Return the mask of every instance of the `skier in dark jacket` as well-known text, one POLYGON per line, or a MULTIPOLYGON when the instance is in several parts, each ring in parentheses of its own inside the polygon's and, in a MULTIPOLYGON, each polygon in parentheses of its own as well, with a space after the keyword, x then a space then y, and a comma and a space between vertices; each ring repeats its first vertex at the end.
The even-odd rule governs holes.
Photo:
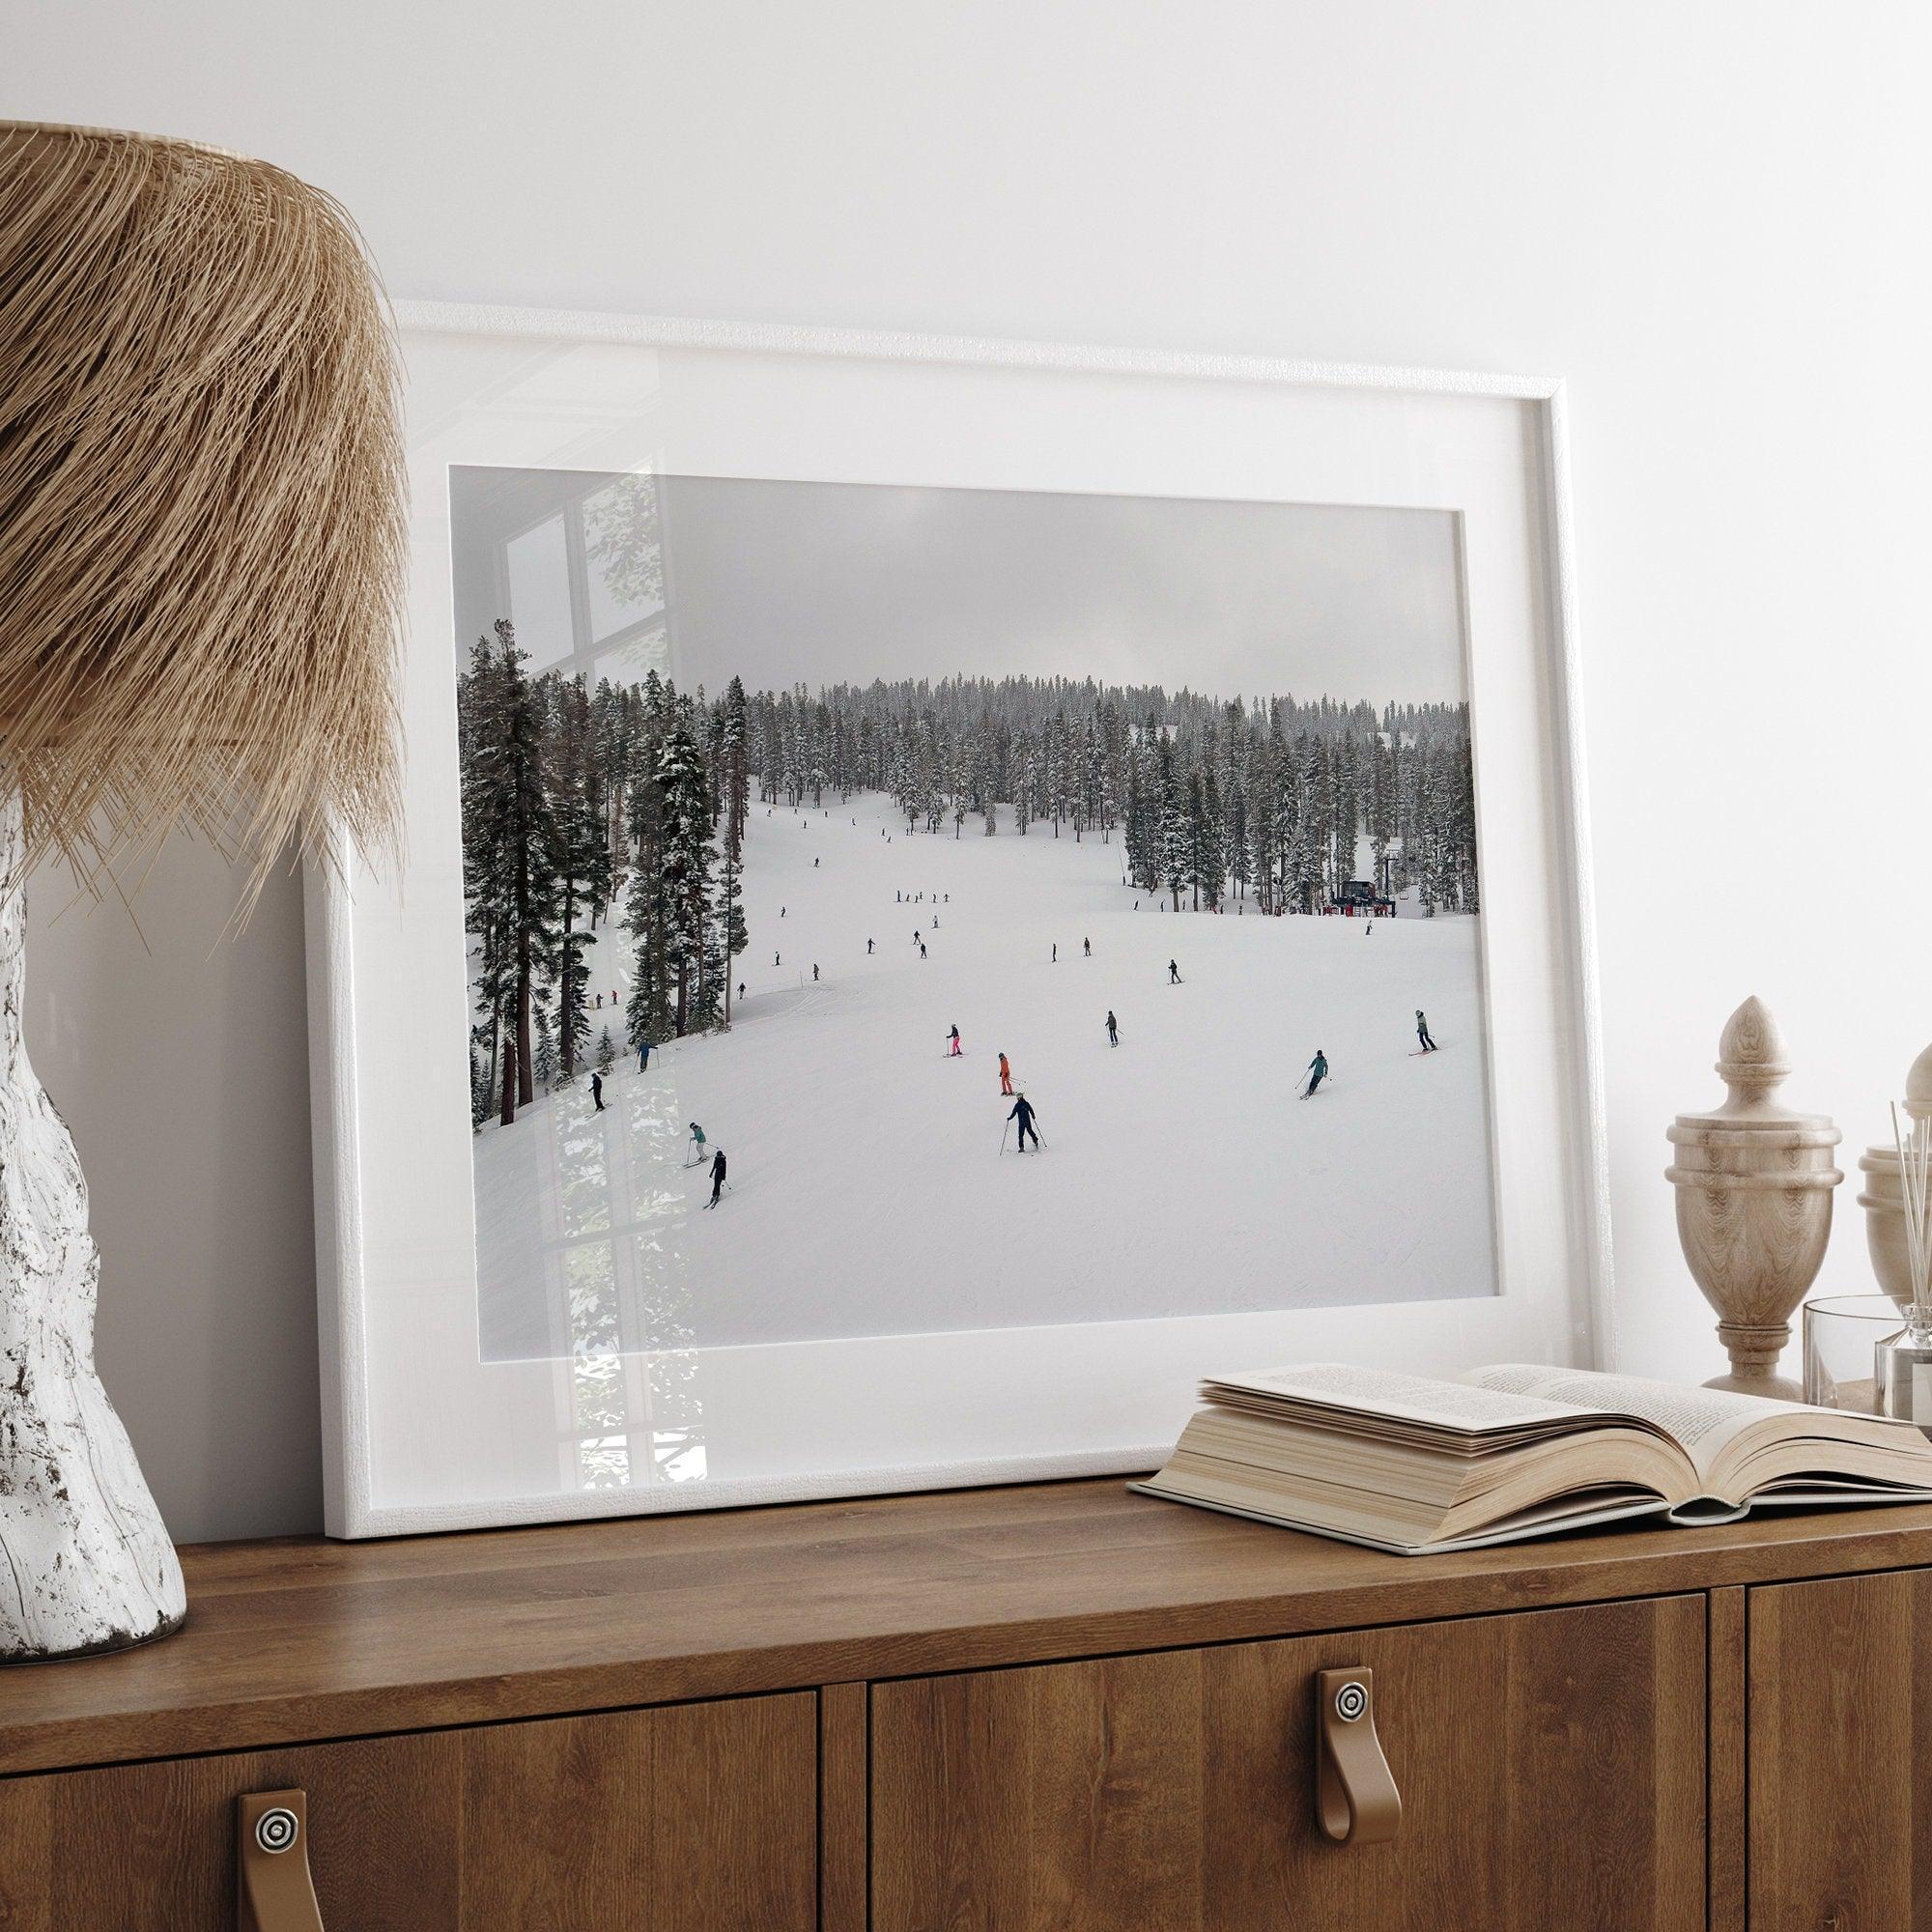
POLYGON ((1309 1077, 1308 1082, 1300 1097, 1308 1097, 1315 1094, 1323 1078, 1327 1075, 1329 1068, 1322 1050, 1319 1049, 1308 1069, 1309 1077))
POLYGON ((1117 1047, 1119 1032, 1117 1018, 1112 1009, 1107 1012, 1105 1024, 1109 1037, 1111 1047, 1117 1047))
POLYGON ((1418 1008, 1415 1012, 1416 1029, 1421 1052, 1433 1052, 1438 1049, 1431 1035, 1424 1011, 1418 1008))
POLYGON ((600 1074, 593 1070, 590 1081, 590 1090, 596 1111, 604 1111, 603 1093, 603 1082, 600 1074))
POLYGON ((1024 1152, 1029 1133, 1033 1138, 1037 1151, 1039 1147, 1039 1138, 1034 1124, 1035 1111, 1022 1093, 1016 1098, 1015 1106, 1007 1118, 1009 1122, 1018 1121, 1018 1150, 1024 1152))
POLYGON ((724 1151, 721 1147, 715 1153, 710 1170, 710 1176, 713 1184, 711 1197, 707 1208, 715 1208, 719 1204, 726 1179, 727 1165, 724 1151))
POLYGON ((1175 960, 1171 959, 1169 965, 1170 984, 1180 984, 1180 977, 1178 970, 1178 965, 1175 960))

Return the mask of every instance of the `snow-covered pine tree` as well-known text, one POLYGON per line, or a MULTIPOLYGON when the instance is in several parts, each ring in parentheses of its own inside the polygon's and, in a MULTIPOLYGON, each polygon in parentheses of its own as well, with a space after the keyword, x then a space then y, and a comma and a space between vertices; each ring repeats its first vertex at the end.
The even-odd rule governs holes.
POLYGON ((1173 909, 1179 911, 1179 895, 1187 883, 1190 841, 1186 801, 1177 775, 1172 742, 1164 735, 1158 742, 1156 752, 1155 785, 1158 801, 1160 879, 1171 895, 1173 909))
POLYGON ((1202 774, 1197 768, 1188 774, 1186 799, 1187 882, 1192 892, 1192 908, 1198 912, 1202 906, 1209 835, 1206 815, 1206 805, 1202 774))
POLYGON ((555 1083, 559 1070, 556 1040, 547 1008, 540 1008, 534 1026, 534 1072, 537 1083, 547 1090, 555 1083))
POLYGON ((1122 815, 1123 841, 1127 872, 1134 887, 1143 892, 1152 890, 1148 882, 1151 870, 1146 790, 1143 780, 1143 761, 1140 747, 1137 741, 1129 750, 1127 756, 1122 815))
POLYGON ((554 949, 547 963, 556 997, 556 1047, 562 1073, 567 1077, 576 1072, 588 1033, 588 949, 596 942, 592 923, 610 889, 609 859, 598 782, 596 748, 590 725, 590 702, 582 676, 554 684, 554 715, 546 758, 550 807, 550 873, 554 895, 554 949))
POLYGON ((596 1050, 595 1068, 600 1075, 609 1074, 614 1065, 615 1058, 615 1044, 608 1023, 602 1029, 596 1050))
POLYGON ((727 1029, 730 1025, 733 971, 731 961, 749 946, 749 932, 743 910, 742 878, 742 849, 740 841, 731 836, 728 822, 717 870, 715 919, 720 937, 724 981, 723 1023, 727 1029))
POLYGON ((495 786, 495 771, 484 752, 500 730, 501 678, 490 639, 478 638, 468 671, 459 678, 458 700, 462 845, 467 928, 475 939, 477 961, 474 971, 475 1005, 488 1031, 487 1076, 494 1094, 503 1032, 512 1012, 514 993, 514 949, 509 943, 504 912, 506 853, 504 817, 495 786))
POLYGON ((681 721, 672 726, 661 752, 658 779, 662 798, 663 829, 659 867, 663 886, 667 947, 674 996, 673 1030, 680 1037, 692 1027, 692 1004, 701 973, 706 933, 711 855, 704 772, 697 747, 686 725, 681 721))
POLYGON ((493 1037, 495 1029, 478 1027, 471 1030, 469 1057, 471 1130, 479 1130, 491 1114, 494 1095, 489 1062, 481 1050, 483 1035, 487 1032, 493 1037))
POLYGON ((734 674, 726 687, 723 734, 724 771, 727 837, 734 845, 742 846, 749 805, 749 765, 750 736, 747 695, 741 678, 734 674))
POLYGON ((535 1078, 531 1014, 536 974, 552 949, 553 831, 544 766, 546 693, 524 673, 525 659, 508 619, 494 625, 495 648, 482 647, 483 689, 472 718, 471 764, 465 782, 466 820, 474 811, 480 898, 471 898, 470 923, 487 932, 483 979, 494 990, 505 1037, 500 1122, 509 1125, 518 1107, 534 1099, 535 1078))
POLYGON ((1218 777, 1213 765, 1209 764, 1201 776, 1203 810, 1199 836, 1200 845, 1196 857, 1196 873, 1204 906, 1210 912, 1219 911, 1225 895, 1227 863, 1224 845, 1223 818, 1218 777))
POLYGON ((633 975, 625 1019, 631 1044, 666 1039, 670 1030, 668 927, 661 862, 664 826, 659 766, 665 722, 662 686, 653 671, 646 679, 629 745, 631 761, 627 786, 632 868, 625 900, 624 923, 633 944, 633 975))

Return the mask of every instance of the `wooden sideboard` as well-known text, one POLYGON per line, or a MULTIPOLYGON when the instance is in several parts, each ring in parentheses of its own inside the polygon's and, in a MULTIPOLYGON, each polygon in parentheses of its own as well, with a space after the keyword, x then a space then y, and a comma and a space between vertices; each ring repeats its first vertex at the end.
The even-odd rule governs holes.
POLYGON ((1819 1514, 1710 1530, 1631 1530, 1427 1560, 1397 1559, 1130 1495, 1112 1480, 342 1546, 307 1539, 186 1551, 192 1619, 180 1636, 120 1657, 0 1671, 0 1926, 7 1932, 226 1932, 237 1923, 237 1799, 263 1791, 306 1793, 304 1850, 328 1932, 1460 1932, 1460 1928, 1900 1932, 1932 1926, 1932 1806, 1918 1798, 1932 1742, 1932 1676, 1914 1662, 1913 1635, 1932 1629, 1932 1509, 1819 1514), (1374 1725, 1403 1804, 1389 1842, 1331 1843, 1315 1822, 1317 1672, 1372 1669, 1374 1725))

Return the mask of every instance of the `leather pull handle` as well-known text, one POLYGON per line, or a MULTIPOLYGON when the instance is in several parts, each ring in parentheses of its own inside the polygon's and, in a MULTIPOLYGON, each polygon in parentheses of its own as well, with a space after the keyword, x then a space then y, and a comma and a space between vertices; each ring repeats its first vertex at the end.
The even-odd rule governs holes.
POLYGON ((1324 1834, 1336 1843, 1372 1844, 1393 1839, 1401 1821, 1402 1800, 1377 1736, 1373 1699, 1373 1671, 1366 1666, 1321 1671, 1315 1681, 1318 1765, 1315 1795, 1318 1820, 1324 1834))
POLYGON ((325 1932, 308 1864, 306 1797, 301 1789, 242 1795, 237 1802, 238 1850, 238 1932, 325 1932))

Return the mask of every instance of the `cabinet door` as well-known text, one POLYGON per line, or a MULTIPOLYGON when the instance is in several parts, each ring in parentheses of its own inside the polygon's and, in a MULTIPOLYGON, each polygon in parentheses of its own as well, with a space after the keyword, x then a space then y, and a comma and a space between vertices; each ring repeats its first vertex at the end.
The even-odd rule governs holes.
POLYGON ((1748 1892, 1752 1932, 1925 1932, 1932 1927, 1932 1809, 1925 1798, 1925 1769, 1932 1761, 1932 1667, 1916 1656, 1932 1626, 1932 1573, 1922 1570, 1759 1587, 1750 1591, 1747 1629, 1748 1892))
POLYGON ((16 1932, 224 1932, 235 1924, 235 1797, 285 1787, 306 1790, 310 1865, 327 1932, 809 1932, 815 1924, 815 1698, 802 1693, 0 1780, 0 1925, 16 1932))
POLYGON ((1302 1924, 1328 1932, 1438 1932, 1453 1924, 1520 1932, 1612 1927, 1685 1932, 1704 1924, 1704 1606, 1696 1596, 881 1684, 872 1701, 873 1932, 1276 1932, 1302 1924), (1332 1844, 1314 1820, 1316 1672, 1361 1663, 1374 1669, 1377 1728, 1405 1805, 1397 1837, 1379 1846, 1332 1844))

